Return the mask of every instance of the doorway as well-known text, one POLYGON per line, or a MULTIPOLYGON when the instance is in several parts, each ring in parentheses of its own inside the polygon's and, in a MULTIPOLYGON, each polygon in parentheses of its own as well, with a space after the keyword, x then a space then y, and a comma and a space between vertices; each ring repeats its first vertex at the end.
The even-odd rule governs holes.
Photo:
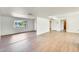
POLYGON ((62 19, 64 20, 58 20, 54 19, 50 21, 49 22, 50 27, 49 28, 50 32, 53 31, 55 31, 66 32, 66 27, 67 23, 66 20, 62 19))

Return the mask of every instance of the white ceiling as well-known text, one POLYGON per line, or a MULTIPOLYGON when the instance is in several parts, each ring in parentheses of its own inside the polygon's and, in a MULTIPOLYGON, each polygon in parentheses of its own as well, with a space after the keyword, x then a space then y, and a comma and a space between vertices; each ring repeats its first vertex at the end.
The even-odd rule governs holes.
POLYGON ((36 16, 45 16, 43 17, 53 16, 61 14, 70 13, 75 12, 79 12, 79 7, 0 7, 0 15, 11 16, 12 16, 12 13, 22 14, 23 15, 28 15, 26 14, 31 13, 36 16))
POLYGON ((12 15, 12 13, 22 14, 23 15, 27 15, 28 13, 32 13, 33 9, 34 8, 24 7, 0 7, 0 15, 8 15, 8 16, 12 15))

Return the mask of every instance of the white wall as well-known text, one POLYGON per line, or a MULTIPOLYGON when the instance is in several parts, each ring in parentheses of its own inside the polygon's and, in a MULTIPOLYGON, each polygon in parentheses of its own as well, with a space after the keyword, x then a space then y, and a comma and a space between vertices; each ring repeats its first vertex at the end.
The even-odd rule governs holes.
POLYGON ((49 19, 40 17, 37 17, 37 35, 39 35, 45 33, 49 31, 49 19))
POLYGON ((37 30, 37 20, 35 18, 34 25, 34 30, 37 30))
POLYGON ((0 37, 1 35, 1 19, 0 21, 0 37))
POLYGON ((67 17, 67 32, 79 33, 79 14, 73 14, 75 15, 71 15, 67 17))
POLYGON ((34 20, 27 19, 19 18, 10 17, 4 16, 0 16, 0 20, 1 30, 0 28, 1 33, 0 34, 3 35, 12 34, 21 32, 34 30, 34 20), (14 28, 13 24, 14 22, 14 20, 26 20, 27 22, 27 26, 24 28, 22 28, 18 29, 14 28))

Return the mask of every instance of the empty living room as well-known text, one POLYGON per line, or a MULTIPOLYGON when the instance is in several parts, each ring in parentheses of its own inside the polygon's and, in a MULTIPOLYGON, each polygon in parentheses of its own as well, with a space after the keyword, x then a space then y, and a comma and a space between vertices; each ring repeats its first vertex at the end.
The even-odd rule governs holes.
POLYGON ((32 8, 27 7, 29 8, 12 7, 3 7, 1 8, 0 9, 0 26, 1 24, 0 31, 1 38, 0 41, 0 51, 6 52, 10 51, 8 52, 14 51, 12 52, 17 52, 20 51, 18 52, 25 51, 32 51, 32 46, 31 48, 32 43, 31 43, 36 37, 36 21, 35 17, 31 12, 32 8))
POLYGON ((37 39, 39 40, 38 44, 38 48, 35 50, 40 51, 49 52, 53 51, 54 52, 75 52, 79 51, 79 18, 78 14, 79 16, 79 10, 78 12, 79 8, 77 7, 49 7, 47 8, 39 8, 37 9, 41 12, 39 12, 39 16, 37 18, 37 39))
POLYGON ((79 7, 0 7, 0 52, 78 52, 79 50, 79 7))

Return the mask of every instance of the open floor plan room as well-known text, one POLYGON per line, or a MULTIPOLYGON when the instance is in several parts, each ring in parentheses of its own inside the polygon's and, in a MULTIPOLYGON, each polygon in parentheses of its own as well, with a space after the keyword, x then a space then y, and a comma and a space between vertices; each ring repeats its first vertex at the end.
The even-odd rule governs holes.
POLYGON ((79 52, 79 7, 0 7, 0 52, 79 52))

